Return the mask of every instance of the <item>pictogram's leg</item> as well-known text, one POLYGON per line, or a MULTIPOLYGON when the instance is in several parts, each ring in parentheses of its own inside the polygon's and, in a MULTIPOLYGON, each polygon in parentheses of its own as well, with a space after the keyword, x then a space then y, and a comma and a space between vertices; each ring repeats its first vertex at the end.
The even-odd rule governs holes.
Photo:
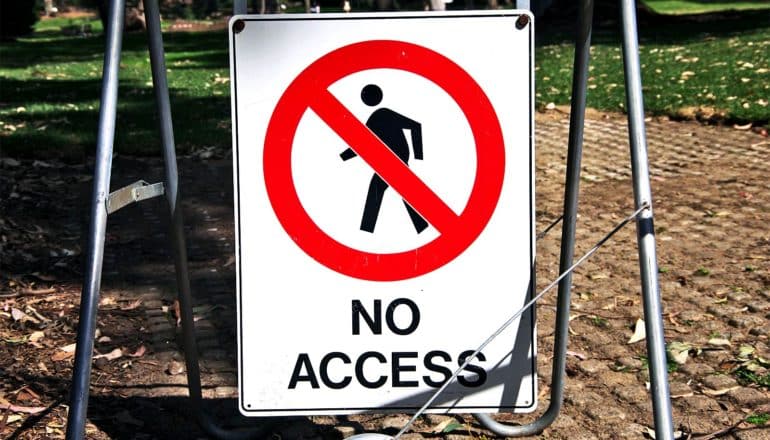
POLYGON ((419 214, 404 200, 404 204, 407 210, 413 224, 418 234, 422 232, 423 230, 427 228, 428 224, 420 214, 419 214))
POLYGON ((389 186, 379 175, 374 174, 371 180, 365 204, 363 216, 362 217, 360 229, 367 232, 373 233, 377 220, 383 197, 385 191, 389 186))

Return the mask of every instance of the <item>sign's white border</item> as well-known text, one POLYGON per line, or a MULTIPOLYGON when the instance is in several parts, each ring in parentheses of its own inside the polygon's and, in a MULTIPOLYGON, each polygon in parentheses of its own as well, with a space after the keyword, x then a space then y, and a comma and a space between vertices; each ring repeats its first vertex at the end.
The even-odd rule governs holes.
MULTIPOLYGON (((421 13, 333 14, 303 14, 260 16, 234 16, 230 22, 231 92, 233 115, 233 152, 235 195, 236 262, 238 301, 239 389, 239 407, 242 414, 250 416, 344 414, 373 411, 414 411, 422 405, 364 406, 346 405, 341 407, 313 404, 300 407, 266 408, 254 409, 250 403, 253 397, 247 397, 244 384, 249 375, 251 381, 260 380, 246 370, 244 363, 244 321, 259 318, 243 317, 244 305, 242 271, 243 255, 241 210, 243 205, 242 197, 248 197, 241 189, 241 177, 244 172, 251 173, 255 170, 241 170, 240 132, 238 96, 239 82, 244 83, 252 78, 238 78, 236 64, 239 51, 238 38, 233 32, 233 25, 238 19, 247 23, 285 21, 289 22, 316 21, 334 21, 345 22, 366 20, 413 19, 426 20, 451 17, 458 19, 458 32, 462 32, 460 20, 482 17, 511 17, 511 26, 520 15, 528 15, 530 20, 527 29, 529 40, 527 60, 520 60, 528 72, 529 82, 518 86, 529 88, 529 231, 529 257, 530 267, 529 290, 522 303, 531 298, 534 281, 534 169, 534 29, 532 18, 528 11, 451 11, 436 13, 421 13)), ((454 404, 444 405, 437 404, 429 412, 487 412, 500 410, 527 412, 535 410, 537 395, 535 320, 534 308, 520 318, 531 323, 530 360, 531 371, 522 375, 532 382, 528 386, 531 394, 511 404, 502 402, 498 405, 487 406, 454 404)), ((506 56, 506 43, 501 40, 488 43, 501 46, 500 56, 506 56)), ((488 334, 479 334, 474 336, 479 344, 488 334)), ((271 363, 270 355, 265 353, 264 362, 271 363)), ((271 210, 270 205, 259 207, 265 210, 271 210)), ((308 39, 321 37, 317 35, 307 35, 308 39)), ((303 330, 301 326, 296 326, 296 330, 303 330)), ((478 344, 467 347, 472 350, 478 344)), ((315 60, 308 59, 307 65, 315 60)), ((502 197, 498 204, 504 204, 502 197)), ((269 45, 269 41, 259 43, 269 45)), ((263 66, 268 71, 271 66, 263 66)), ((303 44, 299 39, 296 44, 303 44)), ((491 332, 492 328, 483 330, 491 332)))

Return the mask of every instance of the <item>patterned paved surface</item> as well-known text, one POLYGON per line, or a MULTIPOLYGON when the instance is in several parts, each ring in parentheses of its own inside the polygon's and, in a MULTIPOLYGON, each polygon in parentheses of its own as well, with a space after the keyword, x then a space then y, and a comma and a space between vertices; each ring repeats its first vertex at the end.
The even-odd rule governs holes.
MULTIPOLYGON (((731 427, 752 414, 770 413, 769 388, 736 380, 736 374, 720 374, 755 359, 770 359, 768 340, 770 313, 770 178, 770 141, 750 131, 649 119, 647 127, 656 216, 667 339, 692 344, 686 363, 672 367, 671 380, 677 429, 706 435, 731 427), (752 353, 740 352, 742 345, 751 347, 752 353)), ((554 438, 641 438, 651 423, 643 345, 627 343, 635 319, 642 317, 633 227, 626 229, 575 275, 568 377, 564 414, 544 434, 554 438)), ((180 162, 188 244, 206 398, 234 398, 237 393, 235 361, 235 307, 231 162, 226 158, 187 158, 180 162)), ((173 314, 173 266, 166 250, 162 201, 156 199, 111 216, 105 273, 105 295, 118 294, 142 299, 146 318, 145 329, 152 344, 147 360, 158 364, 158 375, 126 384, 129 395, 152 397, 186 395, 184 374, 169 374, 181 356, 173 314)), ((614 116, 590 118, 586 125, 577 252, 585 251, 620 219, 633 210, 625 120, 614 116)), ((568 121, 565 114, 537 115, 537 221, 540 231, 561 213, 568 121)), ((369 415, 344 418, 318 417, 276 424, 273 438, 336 438, 368 428, 388 432, 406 422, 403 415, 369 415)), ((554 298, 549 295, 539 306, 538 335, 542 412, 548 405, 554 298)), ((140 179, 158 181, 162 172, 153 160, 118 159, 114 173, 114 187, 140 179)), ((558 228, 538 244, 538 283, 542 286, 555 277, 558 264, 558 228)), ((431 415, 420 420, 410 438, 431 438, 448 417, 431 415)), ((770 438, 769 431, 746 423, 724 435, 742 439, 770 438)), ((476 438, 486 434, 466 417, 467 427, 448 434, 446 438, 476 438)), ((502 414, 501 421, 530 420, 502 414)))

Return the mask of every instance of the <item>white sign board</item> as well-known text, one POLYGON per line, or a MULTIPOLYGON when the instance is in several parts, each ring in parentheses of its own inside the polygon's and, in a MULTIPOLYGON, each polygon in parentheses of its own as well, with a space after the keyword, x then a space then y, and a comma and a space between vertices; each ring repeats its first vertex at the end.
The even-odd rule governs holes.
MULTIPOLYGON (((533 105, 533 29, 531 17, 520 11, 495 12, 236 16, 230 21, 239 334, 239 400, 241 413, 252 416, 338 414, 388 410, 409 412, 418 409, 474 349, 530 298, 534 272, 533 105)), ((433 404, 432 412, 464 412, 531 411, 536 407, 535 342, 534 315, 528 311, 474 360, 433 404)))

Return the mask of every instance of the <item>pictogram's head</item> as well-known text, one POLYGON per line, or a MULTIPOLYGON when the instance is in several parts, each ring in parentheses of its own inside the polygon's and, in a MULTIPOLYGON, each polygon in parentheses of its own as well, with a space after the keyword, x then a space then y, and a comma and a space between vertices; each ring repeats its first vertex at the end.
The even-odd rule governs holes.
POLYGON ((361 94, 361 98, 364 103, 370 106, 375 106, 379 104, 382 100, 383 95, 382 90, 378 86, 373 84, 369 84, 362 89, 361 94))

